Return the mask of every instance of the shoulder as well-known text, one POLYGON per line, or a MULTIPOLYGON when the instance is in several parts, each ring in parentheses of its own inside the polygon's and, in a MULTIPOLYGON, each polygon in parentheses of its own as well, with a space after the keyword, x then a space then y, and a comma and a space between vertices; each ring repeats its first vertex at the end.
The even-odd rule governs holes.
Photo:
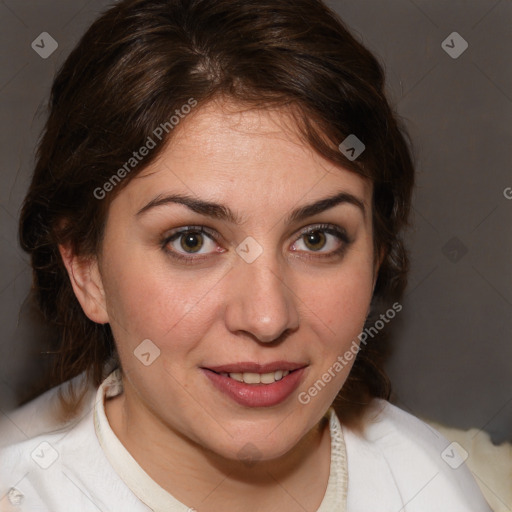
POLYGON ((464 430, 448 427, 432 421, 427 422, 446 438, 459 445, 461 449, 468 453, 467 464, 469 468, 477 477, 482 491, 489 503, 496 512, 510 510, 512 503, 512 443, 504 442, 498 445, 493 443, 489 434, 482 430, 474 428, 464 430))
MULTIPOLYGON (((449 510, 453 512, 487 512, 491 510, 482 495, 471 473, 465 463, 465 456, 439 432, 418 418, 388 402, 380 399, 375 399, 365 414, 365 430, 361 435, 344 428, 349 474, 352 485, 349 488, 349 499, 352 493, 354 500, 352 507, 354 511, 364 510, 363 502, 367 500, 362 490, 377 486, 388 501, 390 507, 398 506, 397 511, 407 505, 407 511, 449 510)), ((376 505, 368 502, 367 507, 376 505)))
POLYGON ((79 415, 68 423, 59 423, 51 413, 62 385, 53 389, 11 413, 2 423, 1 432, 7 431, 6 423, 10 425, 8 439, 0 449, 0 512, 19 510, 18 506, 22 504, 22 510, 39 510, 43 512, 68 512, 70 503, 77 512, 93 510, 115 510, 118 503, 133 511, 147 510, 134 496, 110 465, 97 439, 94 426, 94 407, 97 397, 92 388, 88 394, 79 415))
POLYGON ((59 420, 59 416, 58 412, 60 404, 59 395, 68 391, 70 385, 78 389, 82 386, 88 387, 87 395, 84 402, 86 402, 91 399, 95 391, 92 387, 87 385, 85 379, 85 372, 74 378, 55 387, 49 390, 22 406, 10 411, 6 412, 4 416, 0 421, 0 432, 2 432, 0 439, 0 448, 23 441, 25 439, 34 437, 40 434, 60 429, 65 427, 65 423, 59 420))

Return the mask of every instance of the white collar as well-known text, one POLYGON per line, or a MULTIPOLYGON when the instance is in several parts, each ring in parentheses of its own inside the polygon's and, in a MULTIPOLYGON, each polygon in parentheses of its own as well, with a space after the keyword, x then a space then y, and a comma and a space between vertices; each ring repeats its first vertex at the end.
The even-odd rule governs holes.
MULTIPOLYGON (((94 426, 100 444, 106 456, 116 472, 134 494, 154 512, 190 512, 192 509, 180 502, 164 489, 157 484, 140 466, 116 436, 111 428, 106 416, 104 406, 104 397, 114 397, 122 392, 121 372, 117 368, 103 382, 97 390, 94 412, 94 426)), ((330 408, 328 412, 331 441, 331 452, 330 473, 327 488, 321 504, 316 512, 330 512, 334 510, 342 512, 346 511, 348 480, 347 461, 345 443, 341 426, 334 409, 330 408)))

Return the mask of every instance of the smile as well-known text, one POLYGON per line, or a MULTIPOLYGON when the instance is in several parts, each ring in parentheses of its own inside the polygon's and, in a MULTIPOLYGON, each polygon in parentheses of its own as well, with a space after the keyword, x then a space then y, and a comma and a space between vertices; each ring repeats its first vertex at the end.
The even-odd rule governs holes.
POLYGON ((303 380, 307 365, 290 363, 277 362, 272 364, 262 365, 251 363, 200 369, 215 389, 240 405, 248 407, 268 407, 277 405, 287 400, 299 386, 303 380))
POLYGON ((276 370, 278 371, 262 374, 249 372, 243 373, 229 373, 223 372, 219 374, 221 375, 233 379, 239 382, 243 382, 247 384, 271 384, 282 379, 282 378, 287 376, 291 372, 288 370, 276 370))

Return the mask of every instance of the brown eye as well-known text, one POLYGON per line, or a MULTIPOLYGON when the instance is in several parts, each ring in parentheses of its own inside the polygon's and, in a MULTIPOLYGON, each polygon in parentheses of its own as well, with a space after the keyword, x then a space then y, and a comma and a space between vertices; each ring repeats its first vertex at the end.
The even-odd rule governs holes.
POLYGON ((322 231, 316 230, 310 232, 303 235, 303 238, 305 242, 307 247, 314 251, 318 251, 324 247, 326 242, 326 236, 322 231))
POLYGON ((325 224, 317 225, 304 229, 292 247, 293 251, 297 252, 312 253, 319 253, 314 257, 328 257, 341 255, 351 242, 345 230, 335 225, 325 224))
POLYGON ((180 239, 180 244, 181 248, 187 252, 196 252, 200 250, 204 243, 202 234, 198 232, 188 232, 184 234, 181 234, 180 239))
POLYGON ((187 258, 190 260, 196 259, 218 252, 218 246, 215 241, 215 235, 210 233, 205 227, 198 227, 190 226, 183 229, 176 231, 162 240, 162 247, 166 253, 179 259, 183 259, 187 258))

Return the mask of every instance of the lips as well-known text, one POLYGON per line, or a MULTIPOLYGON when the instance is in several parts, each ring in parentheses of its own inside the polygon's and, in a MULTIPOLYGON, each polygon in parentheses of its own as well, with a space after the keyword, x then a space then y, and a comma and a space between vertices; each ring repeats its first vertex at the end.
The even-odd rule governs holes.
POLYGON ((248 362, 216 366, 201 369, 215 388, 239 404, 248 407, 268 407, 277 405, 284 401, 295 391, 302 381, 307 365, 305 364, 282 361, 271 362, 273 363, 261 364, 248 362))
POLYGON ((285 361, 277 361, 263 364, 251 362, 244 362, 232 364, 228 364, 217 366, 209 366, 204 368, 217 373, 254 373, 263 374, 273 372, 280 370, 285 371, 293 371, 308 365, 304 363, 297 363, 285 361))

